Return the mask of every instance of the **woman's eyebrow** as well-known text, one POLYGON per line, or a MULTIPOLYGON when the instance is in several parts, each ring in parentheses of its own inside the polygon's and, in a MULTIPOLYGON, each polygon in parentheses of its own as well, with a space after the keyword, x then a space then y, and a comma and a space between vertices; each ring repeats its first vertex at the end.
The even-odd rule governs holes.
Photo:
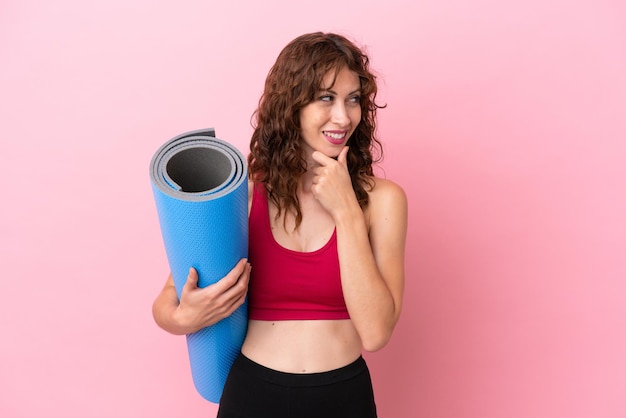
MULTIPOLYGON (((337 95, 338 93, 333 90, 331 89, 333 88, 325 88, 327 89, 322 89, 319 91, 323 92, 327 92, 337 95)), ((357 89, 347 94, 350 95, 356 94, 361 92, 361 88, 357 88, 357 89)))

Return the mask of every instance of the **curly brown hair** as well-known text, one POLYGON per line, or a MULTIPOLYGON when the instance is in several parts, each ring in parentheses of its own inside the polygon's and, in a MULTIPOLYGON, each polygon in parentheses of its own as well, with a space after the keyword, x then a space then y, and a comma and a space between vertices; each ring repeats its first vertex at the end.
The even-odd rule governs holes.
POLYGON ((280 53, 266 79, 264 91, 253 117, 254 132, 251 139, 248 161, 250 179, 264 184, 270 200, 278 207, 278 217, 284 209, 295 214, 296 228, 301 224, 302 216, 297 195, 298 179, 307 169, 301 146, 302 141, 299 111, 314 100, 322 85, 324 77, 330 70, 336 74, 345 67, 359 75, 361 89, 361 121, 348 141, 350 145, 347 159, 349 172, 357 199, 363 209, 369 202, 368 192, 373 186, 373 173, 372 164, 382 159, 382 146, 376 137, 376 110, 383 107, 376 103, 377 86, 375 75, 369 70, 369 57, 352 42, 343 36, 331 33, 316 32, 299 36, 288 44, 280 53))

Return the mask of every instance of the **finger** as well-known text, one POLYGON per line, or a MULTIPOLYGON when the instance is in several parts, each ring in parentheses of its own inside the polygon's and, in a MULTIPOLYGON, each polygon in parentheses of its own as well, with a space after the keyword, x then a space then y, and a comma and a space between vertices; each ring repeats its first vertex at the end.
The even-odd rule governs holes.
POLYGON ((244 270, 241 275, 237 278, 237 282, 229 289, 228 288, 227 293, 231 293, 234 297, 238 298, 241 294, 246 295, 250 278, 251 267, 250 263, 245 263, 244 270))
POLYGON ((247 294, 250 274, 251 269, 250 265, 248 265, 245 272, 241 276, 239 281, 236 286, 234 286, 226 293, 231 293, 227 303, 230 307, 227 309, 230 311, 229 315, 233 311, 244 302, 247 294))
POLYGON ((312 157, 314 161, 323 166, 327 165, 330 161, 333 161, 333 159, 318 151, 315 151, 312 153, 312 157))
POLYGON ((213 285, 214 290, 215 290, 219 293, 225 292, 227 290, 237 283, 238 279, 245 270, 247 264, 247 259, 244 258, 240 260, 230 272, 220 280, 213 285))
POLYGON ((347 154, 349 150, 349 146, 345 146, 340 153, 337 160, 339 163, 347 167, 347 154))
POLYGON ((198 284, 198 276, 197 271, 192 266, 189 270, 188 276, 184 286, 188 290, 192 290, 197 288, 198 284))
POLYGON ((237 281, 237 283, 227 290, 223 295, 226 307, 230 307, 234 304, 240 305, 245 298, 248 290, 251 267, 248 262, 244 271, 237 281))
POLYGON ((314 176, 312 180, 314 184, 318 182, 321 178, 323 178, 326 173, 324 167, 317 167, 314 171, 314 176))
POLYGON ((238 308, 244 303, 246 294, 245 296, 245 294, 235 300, 234 301, 230 306, 225 316, 229 316, 238 308))

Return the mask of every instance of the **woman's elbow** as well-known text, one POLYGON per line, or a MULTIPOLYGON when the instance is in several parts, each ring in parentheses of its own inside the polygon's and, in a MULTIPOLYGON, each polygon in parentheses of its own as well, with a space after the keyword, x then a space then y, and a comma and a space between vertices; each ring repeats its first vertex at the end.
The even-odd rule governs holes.
POLYGON ((373 335, 370 335, 366 337, 361 339, 363 349, 368 352, 375 352, 380 350, 385 347, 390 340, 393 332, 393 328, 388 330, 381 331, 373 335))

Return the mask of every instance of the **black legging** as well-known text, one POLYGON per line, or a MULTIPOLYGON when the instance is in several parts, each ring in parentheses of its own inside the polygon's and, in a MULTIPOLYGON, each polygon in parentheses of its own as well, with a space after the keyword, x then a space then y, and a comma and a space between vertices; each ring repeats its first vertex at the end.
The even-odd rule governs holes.
POLYGON ((279 372, 260 365, 240 354, 233 364, 226 382, 220 403, 218 418, 371 418, 377 417, 370 375, 365 360, 361 357, 351 364, 335 370, 320 373, 298 374, 279 372))

